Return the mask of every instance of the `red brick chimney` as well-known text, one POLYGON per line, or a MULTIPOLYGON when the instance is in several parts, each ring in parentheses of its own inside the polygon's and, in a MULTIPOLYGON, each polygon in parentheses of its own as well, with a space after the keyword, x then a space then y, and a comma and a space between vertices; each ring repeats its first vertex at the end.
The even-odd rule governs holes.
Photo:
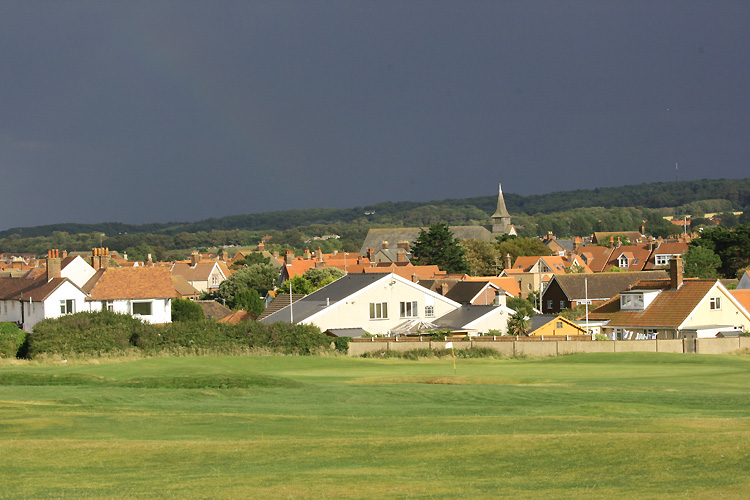
POLYGON ((678 289, 683 283, 683 260, 679 257, 675 257, 670 260, 670 288, 674 290, 678 289))
POLYGON ((389 247, 389 242, 387 241, 383 241, 381 245, 381 247, 383 250, 387 250, 389 247))
POLYGON ((49 250, 46 264, 47 272, 47 278, 49 282, 54 278, 61 278, 61 260, 59 257, 59 251, 55 249, 56 250, 49 250))
POLYGON ((285 256, 285 260, 286 264, 291 264, 294 259, 294 254, 292 250, 287 250, 285 256))
POLYGON ((406 253, 404 249, 398 249, 397 252, 397 262, 406 262, 406 253))
POLYGON ((199 263, 200 259, 200 254, 196 251, 192 251, 191 256, 190 263, 191 267, 194 267, 199 263))
POLYGON ((504 262, 505 269, 511 269, 512 266, 511 257, 509 253, 506 253, 506 254, 504 262))

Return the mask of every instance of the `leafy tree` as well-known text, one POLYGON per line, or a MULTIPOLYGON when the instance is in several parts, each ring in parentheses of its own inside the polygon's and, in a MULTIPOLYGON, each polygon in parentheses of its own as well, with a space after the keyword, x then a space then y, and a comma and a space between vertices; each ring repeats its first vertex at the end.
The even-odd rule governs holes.
POLYGON ((311 268, 306 271, 303 276, 309 281, 313 288, 315 290, 324 286, 327 284, 332 282, 346 274, 343 270, 335 267, 324 267, 322 268, 311 268))
POLYGON ((470 270, 470 274, 474 276, 495 276, 499 273, 500 257, 496 245, 489 242, 472 239, 461 242, 466 251, 466 260, 470 270))
POLYGON ((499 254, 503 257, 503 265, 505 255, 509 254, 513 263, 518 256, 548 256, 553 254, 552 250, 547 247, 539 238, 529 238, 505 235, 498 238, 498 245, 497 249, 499 254))
POLYGON ((684 254, 684 276, 705 279, 717 279, 720 277, 718 269, 721 265, 721 259, 709 248, 702 246, 693 246, 684 254))
POLYGON ((412 249, 412 260, 418 265, 437 265, 440 270, 452 273, 468 273, 469 269, 466 259, 464 249, 445 223, 438 223, 430 226, 427 232, 422 230, 412 249))
POLYGON ((290 283, 291 285, 291 292, 295 294, 308 294, 314 292, 314 287, 310 281, 302 275, 297 275, 286 281, 278 288, 280 292, 290 294, 290 283))
POLYGON ((254 264, 248 267, 243 268, 231 275, 221 283, 216 294, 217 298, 223 299, 228 307, 234 308, 237 294, 243 291, 249 290, 253 290, 259 295, 265 295, 268 291, 273 289, 279 274, 278 270, 270 264, 254 264))
POLYGON ((691 242, 691 246, 701 246, 711 249, 719 258, 721 262, 719 269, 719 273, 726 278, 734 278, 737 274, 738 270, 750 265, 750 225, 739 225, 732 231, 722 227, 716 227, 704 230, 699 238, 691 242))
POLYGON ((564 271, 568 274, 578 274, 586 272, 584 271, 586 270, 582 266, 578 264, 574 264, 564 271))
POLYGON ((264 303, 263 301, 255 290, 249 289, 247 290, 243 290, 236 294, 233 306, 234 310, 242 309, 255 316, 256 317, 262 313, 264 309, 264 303))
POLYGON ((204 319, 205 317, 203 310, 197 303, 187 299, 176 298, 171 301, 171 309, 172 321, 196 321, 204 319))
POLYGON ((521 313, 525 316, 532 316, 534 313, 534 309, 535 305, 533 301, 524 298, 518 297, 512 297, 507 299, 507 307, 512 309, 519 313, 521 313))

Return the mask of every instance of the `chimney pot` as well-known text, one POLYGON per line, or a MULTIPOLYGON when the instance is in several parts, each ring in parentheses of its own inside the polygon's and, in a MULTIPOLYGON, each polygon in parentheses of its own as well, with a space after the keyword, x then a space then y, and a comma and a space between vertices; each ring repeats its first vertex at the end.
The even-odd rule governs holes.
POLYGON ((675 257, 670 260, 670 285, 671 289, 675 290, 679 288, 683 283, 683 260, 679 257, 675 257))

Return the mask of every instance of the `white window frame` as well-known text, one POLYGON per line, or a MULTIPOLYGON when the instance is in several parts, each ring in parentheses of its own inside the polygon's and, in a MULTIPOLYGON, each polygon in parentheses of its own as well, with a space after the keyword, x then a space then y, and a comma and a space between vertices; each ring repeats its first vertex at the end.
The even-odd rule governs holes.
POLYGON ((431 318, 435 316, 434 310, 434 306, 430 305, 426 305, 425 308, 425 317, 431 318))
POLYGON ((414 318, 418 317, 418 301, 405 301, 400 303, 400 318, 414 318))
POLYGON ((709 300, 709 309, 712 310, 721 310, 721 297, 711 297, 709 300))
POLYGON ((387 302, 375 302, 369 304, 370 318, 372 320, 377 320, 388 319, 387 302))
POLYGON ((655 257, 655 265, 660 266, 664 265, 668 265, 671 255, 669 254, 657 254, 655 257))
POLYGON ((60 299, 60 311, 61 315, 75 314, 75 299, 60 299))
POLYGON ((629 259, 623 254, 618 259, 618 267, 623 268, 628 268, 629 263, 629 259))

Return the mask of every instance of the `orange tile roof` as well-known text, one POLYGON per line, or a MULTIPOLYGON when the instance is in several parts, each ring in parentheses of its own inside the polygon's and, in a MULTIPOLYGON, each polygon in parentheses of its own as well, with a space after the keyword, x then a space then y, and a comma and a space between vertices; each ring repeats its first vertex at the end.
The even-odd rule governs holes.
POLYGON ((516 280, 511 277, 503 277, 487 276, 483 277, 473 276, 465 276, 464 281, 488 281, 516 297, 520 295, 521 291, 516 280))
POLYGON ((108 268, 98 271, 85 286, 84 290, 89 291, 90 296, 87 300, 150 299, 157 298, 173 298, 179 296, 173 284, 169 270, 165 268, 155 267, 125 267, 121 268, 108 268))
POLYGON ((659 327, 676 328, 680 326, 700 302, 716 284, 716 280, 697 280, 686 279, 680 288, 675 290, 669 288, 670 280, 644 280, 637 283, 630 288, 631 290, 640 289, 662 290, 649 306, 644 311, 620 311, 620 293, 589 313, 589 319, 600 320, 610 319, 608 326, 621 327, 659 327))
POLYGON ((730 290, 730 292, 734 297, 746 310, 750 312, 750 289, 741 289, 739 290, 730 290))

